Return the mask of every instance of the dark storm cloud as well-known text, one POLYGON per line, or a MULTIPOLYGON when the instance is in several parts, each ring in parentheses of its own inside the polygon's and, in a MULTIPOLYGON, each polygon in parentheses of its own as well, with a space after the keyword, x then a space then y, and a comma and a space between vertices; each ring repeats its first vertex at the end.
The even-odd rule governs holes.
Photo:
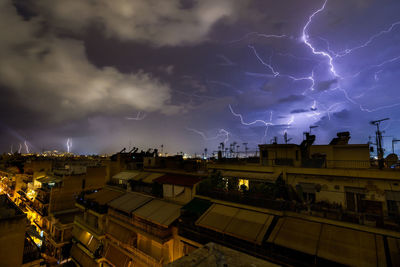
POLYGON ((289 96, 282 98, 277 101, 280 103, 291 103, 304 100, 305 98, 305 96, 301 95, 289 95, 289 96))
POLYGON ((315 89, 319 91, 323 91, 331 89, 336 85, 338 81, 336 80, 338 79, 333 79, 331 80, 318 82, 316 86, 315 85, 315 89))
POLYGON ((295 114, 309 112, 309 110, 303 109, 297 109, 290 111, 291 114, 295 114))
MULTIPOLYGON (((390 116, 394 119, 400 112, 398 92, 400 53, 399 41, 400 25, 374 39, 366 46, 344 55, 347 49, 359 46, 398 20, 400 6, 398 2, 389 0, 328 1, 325 10, 314 17, 308 28, 309 40, 317 51, 329 53, 338 76, 333 75, 328 58, 321 54, 315 55, 301 38, 303 28, 310 15, 322 6, 323 1, 222 0, 190 1, 124 0, 18 1, 18 13, 10 0, 0 3, 0 91, 0 123, 5 130, 0 133, 0 148, 8 151, 12 143, 16 146, 25 138, 38 148, 65 149, 66 138, 72 138, 75 152, 87 153, 116 151, 134 144, 143 148, 164 145, 168 152, 213 150, 227 137, 220 135, 222 129, 229 133, 228 142, 248 142, 253 148, 260 142, 267 142, 276 135, 281 142, 284 131, 296 142, 300 142, 302 133, 316 124, 317 142, 329 142, 336 131, 351 130, 353 142, 364 142, 373 131, 368 123, 372 119, 390 116), (229 105, 243 117, 236 116, 229 110, 229 105), (141 118, 127 121, 126 117, 141 118), (283 37, 268 38, 270 34, 283 37), (273 124, 267 130, 265 123, 273 124)), ((386 127, 388 134, 394 135, 398 129, 396 122, 386 127)))

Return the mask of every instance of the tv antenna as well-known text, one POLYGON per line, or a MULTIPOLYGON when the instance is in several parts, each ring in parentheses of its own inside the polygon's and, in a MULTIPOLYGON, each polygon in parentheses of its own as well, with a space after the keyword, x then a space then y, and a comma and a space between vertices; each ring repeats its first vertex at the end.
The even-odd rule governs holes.
POLYGON ((380 130, 380 124, 381 122, 389 120, 391 118, 386 118, 378 120, 372 121, 371 120, 370 124, 374 125, 377 127, 376 136, 377 154, 378 159, 383 159, 384 153, 384 151, 382 145, 382 133, 380 130))
POLYGON ((314 129, 318 127, 319 126, 315 125, 313 126, 309 126, 309 132, 311 136, 311 134, 312 129, 314 129))

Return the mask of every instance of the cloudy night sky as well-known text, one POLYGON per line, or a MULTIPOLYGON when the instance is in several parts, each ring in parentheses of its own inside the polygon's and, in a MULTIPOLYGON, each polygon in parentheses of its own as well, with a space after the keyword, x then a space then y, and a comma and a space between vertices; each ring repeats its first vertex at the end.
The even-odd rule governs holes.
POLYGON ((16 151, 26 141, 31 151, 52 150, 66 150, 67 139, 72 140, 72 152, 85 154, 100 153, 113 153, 125 147, 136 146, 143 149, 164 147, 164 151, 174 154, 181 151, 191 153, 217 150, 219 143, 246 142, 252 151, 259 143, 269 143, 275 135, 281 143, 286 131, 292 143, 301 143, 303 132, 312 125, 319 126, 311 131, 317 135, 316 143, 325 144, 340 131, 351 131, 351 143, 367 143, 376 128, 369 121, 389 117, 389 121, 383 123, 386 148, 390 151, 392 137, 400 138, 400 87, 400 2, 396 0, 277 0, 167 0, 70 0, 66 1, 44 0, 0 0, 0 152, 16 151))

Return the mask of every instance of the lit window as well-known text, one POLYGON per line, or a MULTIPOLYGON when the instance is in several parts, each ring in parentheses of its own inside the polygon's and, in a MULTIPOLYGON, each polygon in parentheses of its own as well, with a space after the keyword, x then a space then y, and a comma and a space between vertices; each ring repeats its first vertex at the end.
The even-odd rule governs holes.
POLYGON ((239 188, 240 190, 243 184, 244 185, 245 185, 248 190, 249 188, 249 180, 245 179, 239 179, 239 184, 238 182, 239 188))

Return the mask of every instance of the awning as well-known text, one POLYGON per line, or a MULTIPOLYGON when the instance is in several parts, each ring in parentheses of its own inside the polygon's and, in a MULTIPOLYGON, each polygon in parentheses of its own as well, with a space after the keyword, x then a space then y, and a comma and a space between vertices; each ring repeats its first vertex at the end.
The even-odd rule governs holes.
POLYGON ((331 225, 324 224, 322 230, 318 250, 318 257, 334 261, 343 264, 353 266, 386 266, 386 261, 382 236, 377 236, 374 234, 355 230, 331 225))
POLYGON ((131 241, 132 241, 135 235, 134 232, 133 232, 126 228, 118 224, 113 222, 114 221, 109 220, 107 227, 107 232, 106 230, 107 235, 110 235, 114 238, 123 243, 127 244, 131 244, 130 240, 131 241))
POLYGON ((160 173, 148 173, 150 174, 141 181, 147 183, 152 183, 153 181, 154 180, 166 174, 160 173))
POLYGON ((138 172, 131 171, 127 172, 129 171, 123 171, 125 172, 121 172, 113 176, 113 179, 124 180, 128 180, 132 179, 140 173, 138 172))
POLYGON ((71 257, 77 262, 78 262, 80 266, 85 267, 96 267, 100 265, 92 258, 83 251, 75 244, 73 244, 71 248, 70 253, 71 257))
POLYGON ((131 259, 121 251, 113 245, 110 242, 106 249, 105 256, 106 259, 114 265, 120 267, 122 267, 129 266, 131 259))
POLYGON ((197 220, 196 225, 214 230, 226 234, 258 244, 261 244, 266 233, 273 219, 273 215, 265 213, 244 209, 237 208, 218 204, 214 204, 197 220))
POLYGON ((136 181, 140 181, 142 180, 151 174, 147 172, 141 172, 132 179, 136 181))
POLYGON ((265 180, 271 181, 275 181, 278 177, 281 174, 279 173, 267 173, 251 172, 231 171, 224 171, 221 173, 223 177, 231 177, 243 179, 265 180))
POLYGON ((315 193, 316 191, 315 186, 317 185, 314 183, 299 183, 300 187, 301 185, 302 192, 307 193, 315 193))
POLYGON ((108 203, 109 206, 115 209, 123 211, 129 214, 130 213, 134 210, 135 210, 142 206, 153 199, 153 197, 152 197, 138 193, 132 192, 128 192, 121 196, 108 203))
POLYGON ((387 239, 388 245, 388 249, 390 254, 392 265, 393 266, 400 266, 400 239, 397 239, 389 237, 387 239))
POLYGON ((277 245, 285 247, 313 255, 317 254, 317 249, 319 237, 321 229, 321 224, 319 223, 303 220, 295 218, 280 218, 277 223, 268 239, 268 242, 273 243, 277 245))
POLYGON ((92 194, 86 195, 85 198, 90 201, 98 203, 100 205, 104 205, 113 200, 119 197, 125 193, 123 192, 116 191, 114 190, 107 189, 103 189, 99 191, 92 194))
POLYGON ((50 176, 44 176, 46 177, 42 177, 35 180, 41 183, 57 183, 62 181, 62 178, 58 177, 50 176))
POLYGON ((82 229, 78 226, 75 224, 73 229, 72 234, 76 240, 77 240, 83 245, 87 248, 93 253, 96 251, 100 244, 100 241, 93 236, 93 235, 86 231, 82 229))
POLYGON ((173 222, 180 216, 180 210, 182 206, 157 199, 153 199, 153 200, 147 203, 140 208, 132 212, 134 215, 153 222, 163 226, 167 227, 173 222))

